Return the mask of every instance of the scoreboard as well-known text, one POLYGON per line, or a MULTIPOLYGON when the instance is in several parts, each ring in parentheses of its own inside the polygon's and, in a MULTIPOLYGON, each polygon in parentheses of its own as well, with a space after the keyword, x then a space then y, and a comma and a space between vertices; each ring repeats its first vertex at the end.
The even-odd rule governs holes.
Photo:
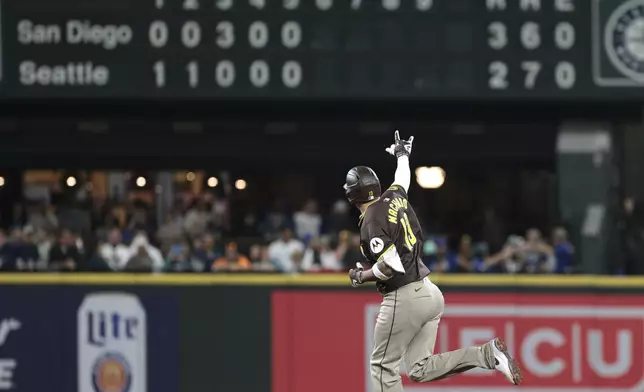
POLYGON ((635 102, 644 99, 644 0, 0 0, 0 98, 70 98, 191 99, 404 100, 474 100, 565 101, 621 99, 635 102))

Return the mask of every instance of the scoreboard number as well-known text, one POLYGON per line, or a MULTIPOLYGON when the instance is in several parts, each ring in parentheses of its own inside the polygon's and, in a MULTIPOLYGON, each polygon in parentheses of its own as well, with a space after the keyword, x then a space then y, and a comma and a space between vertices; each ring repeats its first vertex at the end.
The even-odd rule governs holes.
POLYGON ((284 23, 281 29, 281 37, 282 43, 286 48, 293 49, 299 46, 302 40, 302 30, 299 23, 293 21, 289 21, 284 23))
POLYGON ((199 66, 197 62, 195 61, 190 61, 186 66, 186 70, 188 74, 188 83, 191 88, 196 88, 199 84, 199 66))
POLYGON ((234 27, 232 23, 228 21, 221 21, 215 26, 216 35, 215 42, 218 47, 224 49, 229 49, 234 45, 235 41, 234 27))
POLYGON ((231 61, 227 60, 221 60, 217 65, 215 69, 215 78, 216 84, 220 87, 225 88, 229 88, 234 84, 235 80, 235 69, 234 65, 231 61))
POLYGON ((533 61, 523 61, 520 67, 525 71, 524 86, 527 89, 533 89, 535 86, 537 78, 542 68, 541 62, 533 61))
POLYGON ((252 85, 257 88, 261 88, 265 87, 268 83, 270 78, 270 73, 268 64, 263 60, 256 60, 250 65, 249 74, 249 78, 252 85))
POLYGON ((568 22, 559 22, 555 28, 554 39, 555 37, 555 43, 558 49, 563 50, 570 50, 575 44, 575 38, 576 38, 574 26, 568 22))
POLYGON ((488 31, 489 35, 488 42, 489 47, 496 50, 500 50, 504 48, 508 45, 508 40, 507 27, 502 23, 497 21, 492 23, 488 25, 488 31))
POLYGON ((574 66, 572 63, 563 61, 557 64, 555 68, 555 80, 558 87, 565 90, 571 89, 575 85, 576 81, 576 71, 574 66))
POLYGON ((524 48, 530 50, 534 50, 538 48, 541 44, 540 27, 537 23, 531 22, 527 22, 521 26, 520 38, 521 42, 524 48))
POLYGON ((165 63, 162 61, 156 61, 153 66, 153 70, 155 77, 155 84, 157 88, 159 88, 164 87, 166 83, 165 74, 165 63))
POLYGON ((508 88, 509 84, 507 79, 508 75, 508 68, 506 64, 500 61, 493 61, 489 66, 489 70, 490 76, 488 85, 490 89, 497 90, 504 90, 508 88))
POLYGON ((151 45, 155 48, 160 48, 164 47, 167 43, 168 39, 168 28, 166 22, 156 20, 150 24, 149 33, 149 41, 151 45))
POLYGON ((287 61, 284 65, 282 69, 282 80, 284 85, 289 88, 295 88, 301 85, 302 77, 302 69, 299 63, 295 61, 287 61))
POLYGON ((201 40, 201 29, 198 23, 194 21, 187 21, 183 26, 181 30, 181 40, 184 46, 188 48, 195 48, 200 44, 201 40))
POLYGON ((267 25, 263 22, 259 21, 255 21, 250 25, 248 33, 248 37, 249 43, 252 48, 259 49, 264 48, 268 42, 269 34, 267 25))

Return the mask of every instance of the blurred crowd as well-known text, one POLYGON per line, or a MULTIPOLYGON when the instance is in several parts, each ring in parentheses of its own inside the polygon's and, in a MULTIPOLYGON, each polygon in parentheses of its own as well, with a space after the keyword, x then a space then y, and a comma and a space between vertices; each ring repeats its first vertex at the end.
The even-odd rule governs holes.
MULTIPOLYGON (((21 210, 21 224, 0 233, 0 271, 189 272, 261 272, 294 273, 346 271, 362 259, 357 231, 356 213, 345 200, 338 200, 323 214, 315 200, 310 200, 293 212, 289 212, 279 201, 262 213, 247 209, 241 214, 235 212, 226 198, 207 194, 198 197, 184 198, 158 223, 155 205, 138 200, 127 202, 106 200, 66 206, 40 203, 27 203, 21 210)), ((524 235, 509 235, 491 225, 475 238, 470 234, 446 235, 439 233, 427 233, 424 245, 424 261, 434 273, 576 273, 575 249, 564 226, 550 229, 547 239, 538 228, 528 228, 524 235)), ((623 255, 630 261, 624 265, 644 265, 644 226, 634 213, 633 204, 625 203, 624 213, 620 221, 623 255)), ((615 271, 619 273, 642 273, 635 271, 615 271)))

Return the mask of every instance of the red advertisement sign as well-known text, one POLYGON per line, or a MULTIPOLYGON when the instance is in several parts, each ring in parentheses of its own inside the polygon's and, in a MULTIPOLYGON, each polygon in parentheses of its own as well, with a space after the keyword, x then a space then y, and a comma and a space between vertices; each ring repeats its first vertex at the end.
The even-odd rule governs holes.
MULTIPOLYGON (((447 293, 446 310, 439 329, 435 352, 442 352, 486 342, 496 336, 504 338, 514 356, 520 361, 525 374, 524 384, 518 388, 511 385, 498 373, 486 370, 475 370, 441 381, 423 384, 411 382, 405 375, 405 368, 400 369, 406 391, 477 392, 507 391, 540 392, 548 391, 635 392, 644 391, 644 295, 601 295, 529 294, 447 293)), ((285 291, 274 293, 272 299, 272 362, 273 392, 370 392, 368 362, 372 346, 372 334, 381 299, 378 293, 285 291)))

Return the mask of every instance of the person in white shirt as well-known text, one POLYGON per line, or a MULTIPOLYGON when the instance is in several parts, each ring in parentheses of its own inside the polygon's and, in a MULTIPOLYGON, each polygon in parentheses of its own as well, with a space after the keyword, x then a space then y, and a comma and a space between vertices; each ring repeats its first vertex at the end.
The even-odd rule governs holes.
POLYGON ((122 243, 121 231, 115 228, 109 231, 107 242, 101 245, 100 246, 98 251, 99 255, 108 265, 113 271, 121 271, 129 259, 130 257, 130 252, 127 246, 122 243))
POLYGON ((322 223, 322 218, 317 211, 317 202, 314 200, 309 200, 304 206, 301 211, 296 212, 293 216, 296 236, 300 239, 303 239, 309 237, 317 237, 320 235, 322 223))
POLYGON ((275 263, 277 268, 282 272, 292 273, 298 271, 297 258, 298 254, 302 254, 305 248, 303 243, 296 239, 292 238, 292 231, 287 228, 282 230, 282 237, 270 243, 268 251, 270 259, 275 263))
POLYGON ((303 256, 301 270, 310 272, 319 271, 337 271, 341 270, 341 265, 339 262, 336 252, 330 248, 329 240, 325 237, 312 239, 303 256))

